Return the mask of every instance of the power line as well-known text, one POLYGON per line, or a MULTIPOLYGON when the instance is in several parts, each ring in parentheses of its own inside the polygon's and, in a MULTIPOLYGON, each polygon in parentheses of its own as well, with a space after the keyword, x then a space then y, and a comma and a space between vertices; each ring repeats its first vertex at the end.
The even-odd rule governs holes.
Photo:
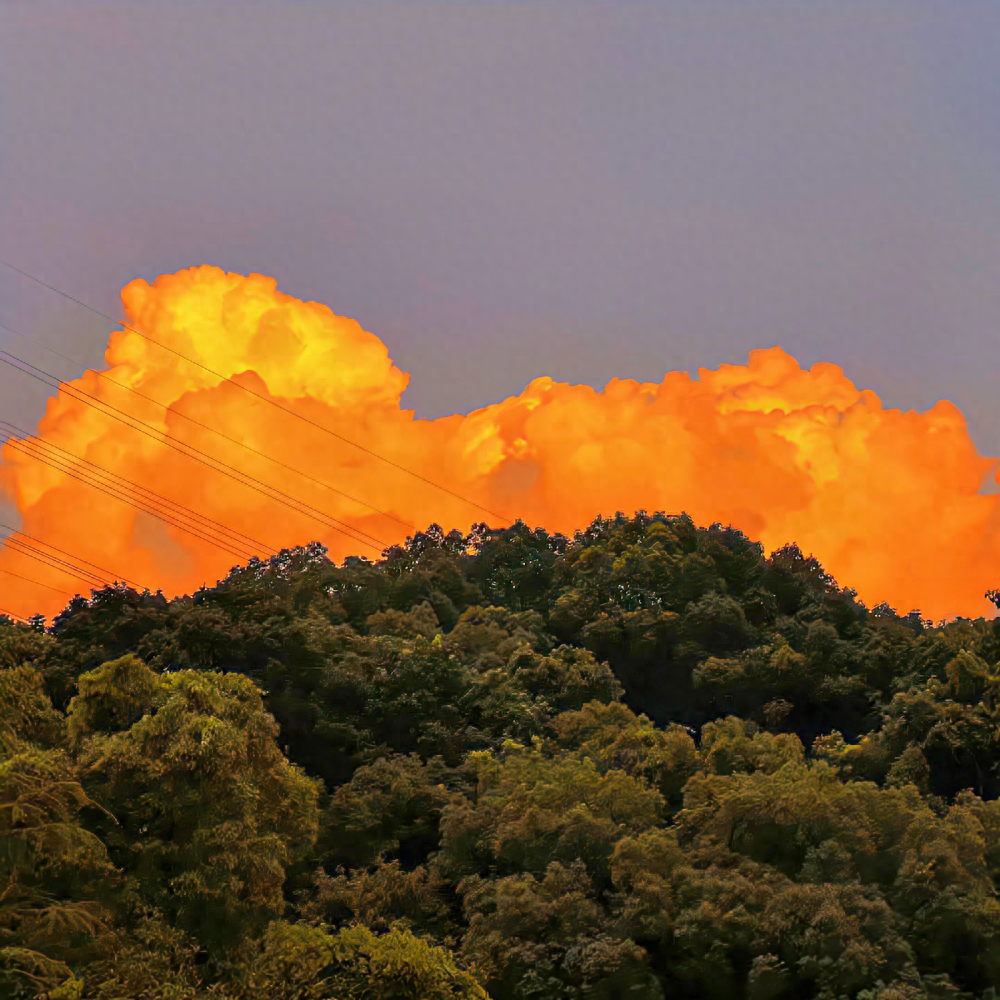
POLYGON ((25 581, 32 584, 55 592, 61 596, 65 594, 64 590, 49 585, 6 569, 1 569, 0 573, 25 581))
POLYGON ((76 564, 54 555, 37 546, 23 540, 15 534, 4 539, 4 544, 9 550, 40 562, 48 567, 75 577, 93 588, 95 584, 99 587, 107 586, 113 581, 76 564))
POLYGON ((51 467, 67 476, 127 505, 156 517, 168 524, 204 541, 212 544, 238 559, 245 560, 254 553, 239 550, 217 539, 201 533, 197 529, 172 520, 153 508, 147 508, 130 500, 125 496, 113 489, 104 487, 80 475, 51 457, 23 448, 23 442, 8 439, 7 443, 13 448, 51 467))
POLYGON ((0 351, 0 361, 87 405, 190 458, 293 509, 347 535, 355 541, 372 548, 377 548, 364 540, 366 538, 384 547, 387 543, 360 528, 355 528, 235 467, 187 443, 173 439, 149 423, 41 369, 6 351, 0 351))
MULTIPOLYGON (((9 550, 19 555, 28 557, 52 569, 83 581, 93 590, 95 580, 103 586, 108 585, 94 574, 87 575, 71 563, 53 556, 43 550, 29 544, 16 537, 8 536, 2 541, 9 550)), ((3 567, 0 573, 51 591, 65 598, 66 594, 65 588, 58 588, 3 567)), ((28 622, 23 616, 14 616, 0 609, 0 614, 6 614, 10 617, 28 622)), ((0 526, 12 531, 17 530, 5 524, 0 524, 0 526)), ((46 543, 40 543, 58 551, 64 551, 46 543)))
POLYGON ((110 582, 68 561, 52 555, 34 545, 21 541, 13 536, 5 540, 5 546, 10 551, 33 559, 49 567, 81 580, 89 586, 106 586, 110 582))
POLYGON ((184 354, 130 325, 107 314, 85 302, 0 258, 0 264, 95 314, 130 331, 221 380, 231 383, 247 393, 399 470, 480 510, 503 521, 510 521, 511 519, 480 504, 420 474, 397 463, 286 406, 269 396, 262 394, 184 354))
POLYGON ((8 422, 0 422, 2 426, 13 428, 22 438, 8 438, 7 443, 12 447, 101 492, 216 546, 241 559, 275 549, 240 532, 105 469, 40 439, 34 439, 20 428, 8 422))
POLYGON ((4 528, 21 539, 27 538, 31 541, 76 560, 81 563, 92 567, 108 578, 131 584, 136 583, 120 575, 107 570, 92 562, 28 534, 22 530, 0 522, 0 528, 4 528))
POLYGON ((170 514, 181 514, 194 520, 200 524, 219 532, 235 543, 242 545, 251 553, 268 550, 272 547, 209 517, 155 492, 82 457, 69 452, 41 438, 37 438, 10 422, 0 421, 0 425, 9 427, 19 435, 16 446, 28 445, 43 452, 56 452, 54 459, 50 454, 49 459, 84 470, 89 474, 113 484, 117 488, 133 491, 152 505, 164 506, 170 514))
MULTIPOLYGON (((0 527, 14 533, 3 540, 10 551, 35 560, 48 567, 80 579, 92 588, 110 585, 114 582, 120 581, 140 591, 150 589, 135 581, 106 569, 82 557, 37 538, 0 521, 0 527), (60 553, 70 559, 59 558, 53 552, 60 553)), ((24 448, 24 444, 33 443, 14 439, 7 442, 13 447, 69 475, 74 474, 58 461, 53 461, 51 457, 24 448)), ((147 511, 175 526, 194 534, 203 539, 218 545, 218 540, 193 531, 186 525, 171 520, 161 512, 152 509, 147 511)), ((60 589, 3 568, 1 572, 60 594, 65 594, 65 589, 60 589)), ((88 485, 126 503, 130 502, 115 491, 102 488, 99 484, 77 476, 73 476, 88 485)), ((254 550, 241 551, 221 545, 238 558, 245 560, 254 550)), ((7 422, 0 422, 21 434, 26 433, 20 428, 7 422)), ((43 444, 58 452, 69 454, 53 445, 40 441, 36 444, 43 444)), ((144 489, 118 477, 114 477, 122 482, 137 490, 144 489)), ((203 519, 223 530, 231 530, 207 518, 203 519)), ((82 464, 101 468, 83 459, 76 459, 82 464)), ((256 551, 263 551, 268 547, 255 543, 256 551)), ((189 512, 194 516, 204 517, 193 512, 189 512)), ((236 535, 241 534, 232 530, 231 534, 236 535)), ((165 503, 173 503, 162 498, 165 503)), ((154 496, 151 491, 144 491, 154 496)))
MULTIPOLYGON (((33 560, 49 568, 81 581, 91 588, 107 586, 107 581, 97 580, 73 568, 70 564, 62 565, 58 562, 47 559, 44 552, 32 546, 19 547, 14 538, 8 538, 3 541, 10 551, 33 560)), ((48 586, 37 581, 31 580, 41 586, 48 586)), ((61 589, 58 593, 65 593, 61 589)))
POLYGON ((132 415, 74 386, 6 351, 0 351, 0 361, 58 391, 62 391, 72 398, 101 412, 161 444, 165 445, 219 473, 299 513, 346 535, 354 541, 380 553, 388 544, 360 528, 355 528, 286 493, 255 478, 190 445, 170 438, 160 430, 132 415))
POLYGON ((12 447, 64 474, 106 495, 140 511, 148 514, 201 540, 214 545, 238 559, 245 560, 260 551, 268 551, 267 547, 263 546, 256 550, 248 549, 239 549, 225 541, 202 532, 198 528, 173 519, 168 515, 151 504, 147 505, 131 500, 121 491, 104 486, 79 474, 51 456, 25 449, 20 441, 10 441, 12 447))
MULTIPOLYGON (((129 392, 206 430, 243 449, 307 480, 312 483, 339 495, 405 527, 416 530, 413 524, 374 506, 265 453, 258 450, 212 426, 196 419, 169 405, 161 402, 135 388, 113 379, 105 372, 89 369, 96 375, 109 383, 129 392)), ((29 343, 36 343, 45 350, 76 365, 87 367, 84 363, 37 341, 1 322, 0 327, 16 337, 29 343)))
MULTIPOLYGON (((11 552, 33 559, 48 567, 79 579, 92 588, 108 586, 118 581, 141 591, 151 589, 122 575, 117 574, 82 557, 30 535, 0 521, 0 526, 13 533, 4 539, 4 543, 11 552), (63 559, 53 553, 60 553, 70 559, 63 559)), ((47 456, 22 447, 30 442, 8 439, 7 443, 16 449, 49 465, 125 503, 130 502, 115 491, 102 488, 99 484, 75 475, 62 464, 47 456)), ((196 535, 204 540, 219 545, 218 540, 191 530, 189 526, 171 520, 161 512, 151 509, 147 511, 175 526, 196 535)), ((3 568, 1 572, 64 595, 66 591, 3 568)), ((245 560, 252 551, 239 551, 234 548, 220 545, 238 558, 245 560)), ((24 433, 20 428, 6 422, 0 422, 20 433, 24 433)), ((257 551, 267 550, 265 546, 257 544, 257 551)), ((85 460, 79 459, 82 464, 94 465, 85 460)), ((52 444, 48 446, 55 450, 62 451, 52 444)), ((44 441, 37 444, 49 444, 44 441)), ((225 530, 225 526, 217 525, 225 530)))
MULTIPOLYGON (((18 546, 27 552, 34 553, 50 565, 62 569, 68 569, 82 580, 89 582, 95 582, 102 586, 110 582, 107 577, 58 556, 21 537, 16 533, 4 539, 6 544, 18 546)), ((44 543, 40 543, 47 548, 52 547, 44 543)))

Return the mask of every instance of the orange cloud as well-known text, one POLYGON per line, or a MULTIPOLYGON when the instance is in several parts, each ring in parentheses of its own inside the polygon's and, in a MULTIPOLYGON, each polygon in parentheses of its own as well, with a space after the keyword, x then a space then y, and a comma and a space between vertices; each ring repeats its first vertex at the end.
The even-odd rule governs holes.
MULTIPOLYGON (((111 334, 104 373, 86 372, 53 396, 33 438, 4 445, 0 485, 21 511, 24 533, 98 566, 172 594, 213 583, 246 555, 320 539, 335 557, 369 555, 434 521, 449 529, 492 518, 482 508, 567 533, 615 510, 686 511, 699 523, 730 523, 772 549, 792 540, 870 605, 882 601, 932 617, 995 613, 983 592, 1000 584, 998 496, 978 493, 993 463, 977 453, 958 408, 943 400, 925 413, 884 409, 874 392, 857 389, 835 364, 820 363, 805 371, 781 347, 752 351, 747 364, 667 374, 659 384, 614 379, 601 391, 537 377, 521 394, 464 415, 421 421, 399 403, 409 378, 393 364, 381 340, 324 306, 281 294, 272 278, 231 274, 206 266, 129 284, 121 294, 132 328, 111 334), (89 485, 106 473, 116 485, 118 499, 89 485), (219 537, 215 525, 228 526, 228 550, 206 539, 219 537), (441 490, 395 467, 400 465, 453 492, 441 490), (150 511, 171 513, 167 525, 150 511)), ((85 583, 32 558, 15 541, 0 548, 0 606, 19 614, 54 613, 85 583)))

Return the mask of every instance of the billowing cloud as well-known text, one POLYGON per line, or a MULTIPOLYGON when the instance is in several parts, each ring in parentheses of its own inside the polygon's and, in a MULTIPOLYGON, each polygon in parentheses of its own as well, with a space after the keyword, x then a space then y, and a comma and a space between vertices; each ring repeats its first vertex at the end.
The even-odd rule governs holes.
MULTIPOLYGON (((32 557, 42 541, 71 561, 177 594, 214 581, 245 556, 320 539, 337 559, 352 553, 376 558, 381 548, 434 521, 449 528, 515 518, 567 533, 614 511, 686 511, 699 523, 731 523, 771 549, 793 540, 871 605, 882 601, 935 618, 994 613, 983 592, 1000 584, 1000 497, 978 492, 993 463, 977 453, 959 409, 944 400, 925 412, 885 409, 873 391, 857 389, 836 364, 820 363, 805 371, 780 347, 751 351, 747 364, 667 374, 659 384, 614 379, 601 391, 538 377, 521 394, 463 415, 421 421, 399 404, 408 380, 378 338, 324 306, 283 295, 272 279, 204 266, 128 285, 121 294, 132 329, 111 334, 104 372, 88 371, 54 395, 34 437, 5 444, 0 484, 22 513, 22 534, 0 548, 0 606, 19 614, 53 613, 86 584, 57 563, 32 557)), ((480 363, 497 364, 508 346, 498 341, 480 363)))

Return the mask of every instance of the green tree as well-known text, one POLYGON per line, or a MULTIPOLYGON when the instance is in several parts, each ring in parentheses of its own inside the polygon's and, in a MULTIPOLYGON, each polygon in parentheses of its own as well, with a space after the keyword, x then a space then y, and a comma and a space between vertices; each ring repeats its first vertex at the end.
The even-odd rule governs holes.
POLYGON ((276 745, 277 725, 264 710, 260 692, 249 679, 238 675, 188 671, 156 676, 135 659, 125 667, 117 660, 81 677, 80 692, 70 704, 70 726, 81 745, 80 756, 90 794, 116 818, 103 827, 114 861, 127 871, 133 893, 214 948, 232 944, 282 912, 285 865, 315 841, 318 820, 316 783, 287 761, 276 745), (128 725, 147 699, 150 710, 128 725))
POLYGON ((232 986, 232 995, 239 1000, 333 1000, 358 996, 376 1000, 488 1000, 488 995, 472 974, 460 968, 448 950, 398 928, 379 935, 361 925, 345 927, 333 934, 305 925, 273 923, 264 937, 259 953, 248 962, 245 975, 232 986))
POLYGON ((602 703, 594 701, 585 705, 579 710, 562 713, 553 720, 551 726, 558 746, 593 760, 603 774, 616 769, 645 780, 662 794, 668 803, 679 805, 683 786, 697 768, 697 753, 693 739, 682 726, 675 725, 662 729, 655 727, 646 716, 637 716, 625 705, 619 702, 602 703))
POLYGON ((332 795, 323 820, 322 842, 329 866, 364 867, 381 859, 398 858, 409 868, 424 861, 437 846, 439 838, 438 827, 442 810, 451 797, 447 785, 454 784, 454 778, 439 758, 425 763, 415 754, 408 756, 396 755, 377 759, 355 771, 350 781, 339 787, 332 795))
POLYGON ((469 756, 478 780, 474 802, 458 797, 443 810, 440 861, 445 871, 459 875, 497 871, 501 873, 530 872, 540 876, 553 860, 566 864, 582 859, 593 873, 606 873, 615 842, 625 835, 657 824, 665 806, 660 793, 620 770, 601 774, 593 761, 563 753, 550 758, 537 749, 509 742, 499 755, 479 751, 469 756))
POLYGON ((30 666, 0 668, 0 991, 13 996, 42 994, 76 981, 70 964, 81 957, 108 919, 107 903, 116 890, 117 874, 100 839, 87 829, 85 813, 94 805, 80 784, 74 763, 64 750, 53 746, 62 740, 65 725, 44 690, 41 676, 30 666))
POLYGON ((469 927, 462 944, 462 953, 481 973, 490 995, 499 1000, 516 1000, 521 997, 559 998, 628 996, 628 990, 650 999, 661 995, 657 981, 645 964, 645 952, 635 942, 616 933, 615 923, 596 895, 591 879, 581 861, 568 866, 552 861, 540 879, 526 873, 491 880, 472 875, 458 885, 469 927))

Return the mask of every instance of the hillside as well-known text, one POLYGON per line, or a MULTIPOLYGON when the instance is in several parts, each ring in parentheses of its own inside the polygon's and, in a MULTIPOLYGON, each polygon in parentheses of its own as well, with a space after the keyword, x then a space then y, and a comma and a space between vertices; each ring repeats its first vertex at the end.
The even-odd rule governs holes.
POLYGON ((0 619, 0 877, 0 996, 128 998, 396 998, 788 1000, 994 999, 1000 968, 1000 619, 934 624, 883 606, 868 609, 793 545, 764 558, 761 547, 731 528, 697 528, 687 516, 600 519, 572 538, 516 526, 445 535, 434 526, 373 563, 353 557, 336 566, 319 544, 233 569, 217 586, 177 600, 113 587, 74 600, 47 630, 0 619))

